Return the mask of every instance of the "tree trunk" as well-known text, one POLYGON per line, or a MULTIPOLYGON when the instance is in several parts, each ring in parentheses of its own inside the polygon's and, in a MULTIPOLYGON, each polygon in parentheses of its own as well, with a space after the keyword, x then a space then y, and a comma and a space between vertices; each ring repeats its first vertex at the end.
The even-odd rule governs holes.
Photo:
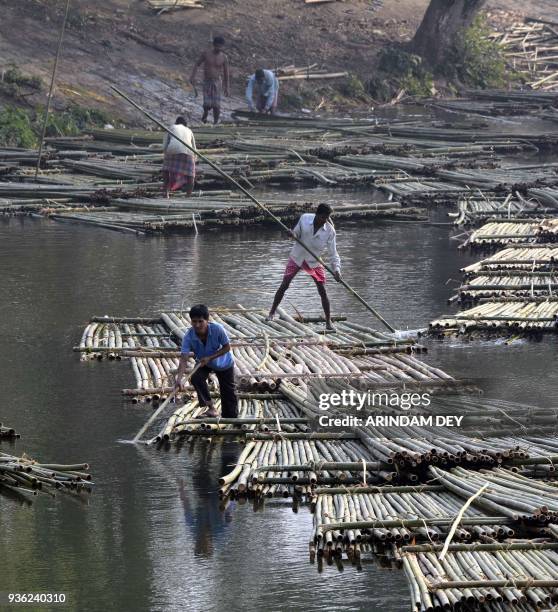
POLYGON ((469 26, 480 9, 485 4, 486 0, 432 0, 414 37, 411 44, 412 51, 423 58, 427 63, 434 67, 442 65, 459 32, 469 26))

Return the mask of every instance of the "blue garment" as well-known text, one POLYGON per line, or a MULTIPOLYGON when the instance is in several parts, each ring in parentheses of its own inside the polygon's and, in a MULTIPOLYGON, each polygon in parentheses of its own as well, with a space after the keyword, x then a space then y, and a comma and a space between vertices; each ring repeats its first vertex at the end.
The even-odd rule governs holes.
POLYGON ((264 70, 264 79, 261 84, 257 82, 255 74, 249 77, 246 92, 246 98, 249 106, 252 110, 254 107, 254 103, 253 98, 254 88, 256 88, 257 94, 265 99, 265 110, 271 109, 273 105, 277 95, 279 87, 279 82, 275 74, 270 70, 264 70))
MULTIPOLYGON (((222 325, 210 322, 208 325, 208 333, 205 345, 197 335, 194 329, 190 328, 184 336, 181 351, 182 354, 194 353, 196 360, 213 355, 226 344, 231 344, 226 332, 222 325)), ((234 365, 234 360, 231 350, 223 355, 209 362, 208 366, 216 370, 224 370, 228 369, 234 365)))

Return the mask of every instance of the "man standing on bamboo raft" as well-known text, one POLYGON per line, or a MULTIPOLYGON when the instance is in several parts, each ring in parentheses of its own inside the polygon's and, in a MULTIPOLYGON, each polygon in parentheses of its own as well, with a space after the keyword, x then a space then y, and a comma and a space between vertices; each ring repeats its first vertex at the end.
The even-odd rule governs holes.
POLYGON ((190 81, 196 92, 195 80, 198 68, 203 64, 204 70, 203 99, 203 111, 202 122, 206 124, 209 111, 213 110, 214 125, 219 122, 221 107, 221 94, 223 83, 225 96, 229 96, 229 63, 227 55, 222 51, 225 43, 223 37, 217 35, 213 41, 213 47, 205 51, 200 57, 194 66, 190 81))
POLYGON ((320 296, 328 330, 334 330, 331 319, 330 302, 325 288, 326 278, 326 272, 323 266, 314 256, 320 257, 323 252, 327 250, 334 273, 334 277, 338 283, 341 279, 340 268, 340 259, 336 246, 336 232, 330 217, 333 211, 329 205, 323 203, 318 206, 315 214, 307 213, 302 215, 293 231, 292 235, 297 238, 311 251, 313 255, 297 242, 293 245, 281 284, 275 295, 274 301, 267 319, 272 321, 276 311, 296 274, 302 269, 313 278, 320 296))
POLYGON ((261 113, 268 113, 273 115, 276 111, 278 100, 279 82, 277 77, 271 70, 267 70, 260 68, 254 74, 249 77, 246 92, 246 97, 250 111, 253 112, 256 110, 261 113))
POLYGON ((193 356, 200 367, 191 377, 191 381, 197 393, 199 405, 209 409, 201 416, 212 417, 218 417, 207 383, 207 379, 212 372, 216 374, 219 384, 221 403, 221 416, 227 418, 236 418, 238 414, 238 403, 236 393, 234 359, 231 350, 230 341, 223 326, 217 323, 209 322, 209 311, 206 305, 196 305, 190 309, 189 314, 192 326, 186 333, 183 339, 178 371, 176 377, 175 388, 180 389, 182 379, 188 367, 187 363, 189 358, 193 356))
POLYGON ((164 187, 167 197, 169 197, 169 192, 175 191, 184 187, 189 197, 192 193, 194 186, 196 165, 195 156, 190 149, 183 144, 183 142, 195 149, 196 145, 194 136, 192 130, 188 127, 185 118, 180 115, 176 120, 174 125, 169 128, 173 135, 167 133, 164 140, 164 158, 163 171, 164 187))

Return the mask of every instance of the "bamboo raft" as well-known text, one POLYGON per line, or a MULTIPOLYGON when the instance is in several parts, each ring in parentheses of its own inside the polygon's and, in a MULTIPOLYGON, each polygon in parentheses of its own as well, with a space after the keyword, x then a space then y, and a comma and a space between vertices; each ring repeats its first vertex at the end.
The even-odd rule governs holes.
POLYGON ((460 246, 461 249, 467 247, 480 249, 485 248, 495 248, 510 244, 534 242, 542 238, 540 231, 540 225, 538 221, 531 219, 516 219, 512 220, 505 219, 499 220, 492 220, 472 232, 470 236, 460 246))
MULTIPOLYGON (((338 318, 335 332, 324 333, 317 316, 300 321, 281 309, 278 318, 272 321, 265 321, 265 311, 239 307, 234 309, 217 309, 212 311, 212 319, 224 326, 229 335, 237 366, 237 384, 242 392, 275 391, 283 381, 299 384, 305 380, 312 381, 325 377, 347 379, 360 388, 440 388, 458 387, 460 383, 444 372, 422 362, 418 356, 426 349, 410 340, 399 340, 370 328, 338 318)), ((79 344, 74 350, 80 353, 82 359, 129 359, 136 382, 136 389, 124 389, 123 394, 134 402, 159 400, 171 391, 183 336, 190 324, 187 311, 163 312, 157 318, 113 318, 97 317, 85 328, 79 344)))
POLYGON ((519 194, 515 195, 500 196, 493 194, 488 196, 484 193, 475 194, 459 199, 457 203, 457 212, 447 214, 455 219, 454 223, 458 226, 477 226, 488 221, 499 219, 533 218, 538 219, 555 217, 558 212, 558 208, 544 206, 534 198, 526 199, 519 194))
POLYGON ((467 310, 432 321, 429 325, 430 330, 463 334, 478 331, 499 334, 520 334, 538 337, 547 333, 556 333, 558 329, 558 300, 554 298, 512 298, 489 298, 488 303, 481 303, 467 310))
POLYGON ((62 491, 79 493, 91 491, 93 484, 91 476, 88 472, 89 466, 85 464, 68 465, 40 463, 26 456, 18 457, 4 453, 0 453, 0 490, 5 489, 19 493, 35 495, 39 492, 50 493, 50 489, 57 489, 62 491))
POLYGON ((558 556, 555 543, 507 540, 501 543, 489 544, 452 545, 444 559, 439 559, 440 547, 433 545, 406 546, 402 548, 402 563, 408 583, 413 610, 455 609, 461 606, 480 606, 484 610, 512 610, 523 611, 549 609, 556 600, 556 589, 558 582, 556 567, 558 556))

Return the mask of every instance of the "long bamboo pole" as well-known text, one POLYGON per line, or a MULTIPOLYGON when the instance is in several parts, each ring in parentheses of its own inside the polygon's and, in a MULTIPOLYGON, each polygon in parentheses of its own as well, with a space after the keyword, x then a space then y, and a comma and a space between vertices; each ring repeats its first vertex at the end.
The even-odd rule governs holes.
POLYGON ((53 95, 54 88, 58 64, 61 52, 62 44, 67 21, 69 10, 70 0, 66 0, 65 12, 59 36, 57 50, 55 58, 48 97, 43 120, 43 124, 35 174, 35 179, 37 179, 39 173, 42 153, 46 131, 49 112, 53 95))
MULTIPOLYGON (((330 272, 330 274, 334 275, 332 268, 328 265, 318 256, 314 253, 298 238, 293 233, 268 207, 264 205, 230 175, 198 150, 194 148, 176 136, 161 122, 140 106, 115 86, 110 88, 127 101, 162 129, 207 163, 213 169, 229 181, 284 230, 314 258, 330 272)), ((390 332, 396 333, 396 329, 389 324, 382 316, 379 312, 370 305, 344 280, 340 279, 340 283, 370 312, 380 321, 381 321, 390 332)))

